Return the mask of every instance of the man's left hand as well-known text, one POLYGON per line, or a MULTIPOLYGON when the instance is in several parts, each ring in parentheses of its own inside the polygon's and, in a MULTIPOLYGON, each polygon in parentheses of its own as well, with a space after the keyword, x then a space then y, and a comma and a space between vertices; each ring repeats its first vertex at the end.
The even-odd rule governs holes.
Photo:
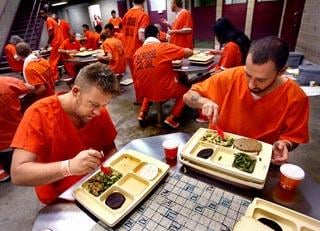
POLYGON ((288 158, 288 150, 285 142, 281 140, 277 140, 273 145, 272 158, 271 160, 272 164, 279 165, 280 165, 286 162, 288 158))

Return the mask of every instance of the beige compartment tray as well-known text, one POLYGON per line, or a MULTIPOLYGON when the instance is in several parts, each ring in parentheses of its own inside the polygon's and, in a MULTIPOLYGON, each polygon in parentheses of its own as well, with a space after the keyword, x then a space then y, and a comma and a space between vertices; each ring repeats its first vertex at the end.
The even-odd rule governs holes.
POLYGON ((203 64, 207 64, 213 61, 214 59, 214 55, 211 55, 203 53, 198 53, 200 54, 196 54, 188 58, 190 62, 190 63, 203 64))
POLYGON ((103 53, 103 50, 99 49, 95 50, 91 50, 93 51, 88 50, 82 51, 77 52, 74 56, 80 57, 84 57, 91 56, 94 54, 101 53, 103 53))
MULTIPOLYGON (((213 170, 212 173, 218 172, 224 172, 226 175, 233 176, 233 178, 238 178, 244 181, 248 181, 256 183, 260 185, 264 184, 270 164, 272 152, 272 145, 259 141, 262 145, 262 149, 259 153, 255 153, 245 152, 237 149, 232 146, 230 147, 225 147, 205 141, 199 140, 208 132, 214 132, 212 129, 199 128, 193 136, 189 140, 185 146, 181 153, 182 157, 196 165, 203 167, 213 170), (235 154, 239 153, 244 153, 248 156, 253 160, 255 160, 255 166, 252 173, 243 171, 238 169, 233 166, 233 163, 235 158, 235 154), (207 159, 201 158, 197 156, 199 150, 209 148, 214 150, 213 154, 207 159)), ((225 135, 235 139, 242 138, 244 137, 233 134, 225 132, 225 135)))
MULTIPOLYGON (((169 170, 169 165, 154 158, 133 150, 127 150, 116 154, 102 164, 111 168, 113 172, 117 172, 121 174, 121 178, 111 185, 104 191, 103 191, 96 196, 89 192, 88 188, 89 182, 91 183, 90 187, 95 188, 100 187, 100 183, 92 183, 94 178, 96 179, 97 174, 101 174, 100 169, 96 171, 83 180, 83 183, 76 188, 73 192, 73 196, 86 208, 108 226, 112 227, 118 223, 123 218, 148 195, 157 184, 162 180, 169 170), (113 193, 120 193, 125 199, 122 205, 118 208, 111 209, 112 205, 106 205, 106 199, 113 193), (152 178, 146 179, 145 175, 141 174, 142 170, 148 169, 143 167, 146 165, 153 167, 152 178)), ((142 172, 146 175, 146 171, 142 172)))
POLYGON ((274 221, 281 227, 283 231, 320 231, 320 221, 297 212, 279 205, 259 198, 255 198, 249 206, 245 214, 245 215, 256 219, 265 218, 270 219, 274 221))

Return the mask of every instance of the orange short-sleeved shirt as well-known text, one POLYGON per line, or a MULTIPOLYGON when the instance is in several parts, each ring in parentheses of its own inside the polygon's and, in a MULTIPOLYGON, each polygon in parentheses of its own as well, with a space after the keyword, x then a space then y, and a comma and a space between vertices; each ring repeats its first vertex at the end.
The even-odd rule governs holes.
POLYGON ((71 28, 70 24, 65 20, 61 19, 60 18, 58 25, 59 29, 61 32, 63 36, 63 40, 68 39, 69 37, 69 32, 71 28))
POLYGON ((111 17, 110 19, 109 17, 108 23, 109 23, 113 24, 114 28, 118 29, 120 24, 122 21, 121 17, 117 17, 115 18, 111 17))
MULTIPOLYGON (((36 154, 37 158, 37 162, 44 163, 48 163, 70 159, 77 155, 80 151, 91 148, 100 151, 112 145, 117 133, 110 117, 106 109, 102 109, 100 115, 90 120, 82 129, 77 129, 63 109, 57 96, 55 95, 40 100, 33 104, 25 113, 11 145, 14 148, 20 148, 36 154)), ((35 187, 37 195, 41 202, 46 203, 50 203, 69 187, 79 180, 83 176, 70 176, 50 184, 38 186, 35 187)))
POLYGON ((42 58, 39 58, 38 60, 32 61, 26 66, 25 71, 26 76, 25 77, 26 82, 36 87, 40 85, 44 85, 46 87, 46 91, 42 94, 36 97, 38 98, 38 99, 49 96, 54 94, 55 90, 54 82, 52 74, 52 70, 49 63, 46 59, 42 58))
POLYGON ((304 143, 308 142, 309 101, 307 97, 299 86, 291 80, 288 80, 268 94, 257 100, 254 99, 248 87, 246 79, 246 74, 243 66, 229 69, 219 73, 200 83, 193 85, 191 89, 196 91, 202 96, 210 99, 218 104, 219 108, 219 115, 218 124, 225 131, 257 139, 272 144, 278 140, 288 140, 297 143, 304 143))
POLYGON ((49 17, 48 17, 46 21, 47 25, 47 31, 51 30, 52 28, 53 32, 53 36, 54 34, 52 41, 51 39, 50 45, 53 47, 59 46, 63 41, 63 35, 59 28, 58 24, 53 18, 49 17))
POLYGON ((236 43, 232 42, 228 42, 225 46, 223 50, 222 54, 218 63, 216 66, 216 69, 219 69, 220 67, 229 68, 243 65, 242 62, 242 55, 239 47, 236 43))
POLYGON ((5 52, 8 63, 11 69, 16 72, 22 72, 23 66, 23 60, 21 60, 17 61, 14 57, 16 54, 16 49, 15 45, 11 44, 7 44, 5 47, 5 52))
POLYGON ((21 107, 19 96, 24 94, 28 92, 28 91, 23 81, 16 78, 11 77, 7 77, 1 76, 0 79, 0 150, 3 150, 9 148, 14 135, 19 124, 22 118, 21 107))
POLYGON ((174 92, 176 81, 176 75, 173 70, 172 65, 172 60, 182 59, 184 56, 184 49, 173 44, 162 43, 161 44, 159 40, 158 43, 153 43, 145 44, 135 52, 133 59, 134 67, 134 71, 136 78, 137 84, 140 91, 143 92, 143 96, 151 100, 156 101, 160 101, 169 99, 172 95, 173 90, 174 92))
POLYGON ((124 34, 121 32, 115 32, 114 35, 115 38, 119 39, 122 43, 123 47, 124 47, 125 42, 124 38, 124 34))
POLYGON ((100 48, 100 43, 99 45, 100 38, 100 34, 99 34, 96 32, 90 31, 86 31, 85 35, 87 39, 85 46, 86 49, 91 49, 95 50, 100 48))
POLYGON ((190 12, 185 9, 182 9, 182 11, 180 11, 172 25, 172 30, 180 30, 184 28, 191 28, 192 32, 187 34, 177 34, 175 33, 171 35, 170 42, 176 45, 181 47, 193 49, 193 23, 192 16, 190 12))
MULTIPOLYGON (((79 51, 81 46, 79 41, 77 40, 76 40, 72 42, 71 43, 70 39, 65 39, 67 40, 64 40, 62 44, 61 44, 59 48, 61 49, 68 50, 75 50, 79 51)), ((66 54, 62 54, 62 59, 66 59, 70 58, 70 55, 66 54)))
POLYGON ((112 38, 108 38, 104 41, 103 45, 103 49, 105 53, 110 53, 112 54, 112 58, 109 62, 109 66, 113 73, 117 74, 124 73, 126 69, 126 58, 124 53, 124 49, 121 41, 118 39, 114 37, 112 38))
POLYGON ((139 39, 138 35, 139 29, 143 29, 147 27, 149 24, 149 16, 144 11, 142 8, 132 8, 127 11, 122 21, 124 34, 124 42, 125 40, 124 48, 127 59, 131 59, 138 48, 142 46, 142 42, 139 39))

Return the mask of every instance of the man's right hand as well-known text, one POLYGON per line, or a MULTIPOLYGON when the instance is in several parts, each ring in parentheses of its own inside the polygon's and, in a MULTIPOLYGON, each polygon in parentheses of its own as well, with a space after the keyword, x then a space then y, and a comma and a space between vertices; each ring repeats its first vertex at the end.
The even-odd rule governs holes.
POLYGON ((103 156, 103 154, 97 150, 89 149, 90 150, 85 150, 80 152, 78 155, 71 159, 70 160, 70 164, 69 168, 72 175, 82 175, 90 172, 97 168, 101 163, 101 160, 100 160, 103 156))
POLYGON ((218 120, 218 116, 219 108, 217 104, 212 101, 207 99, 205 103, 202 106, 202 113, 203 115, 208 117, 212 122, 214 124, 216 124, 218 120))

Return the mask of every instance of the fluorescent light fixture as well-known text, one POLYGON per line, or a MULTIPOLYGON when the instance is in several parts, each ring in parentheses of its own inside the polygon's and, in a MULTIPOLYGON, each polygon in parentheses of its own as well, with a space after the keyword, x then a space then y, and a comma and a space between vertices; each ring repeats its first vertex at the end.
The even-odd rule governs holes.
POLYGON ((57 2, 50 5, 52 6, 57 6, 64 5, 68 3, 67 1, 63 1, 61 2, 57 2))

